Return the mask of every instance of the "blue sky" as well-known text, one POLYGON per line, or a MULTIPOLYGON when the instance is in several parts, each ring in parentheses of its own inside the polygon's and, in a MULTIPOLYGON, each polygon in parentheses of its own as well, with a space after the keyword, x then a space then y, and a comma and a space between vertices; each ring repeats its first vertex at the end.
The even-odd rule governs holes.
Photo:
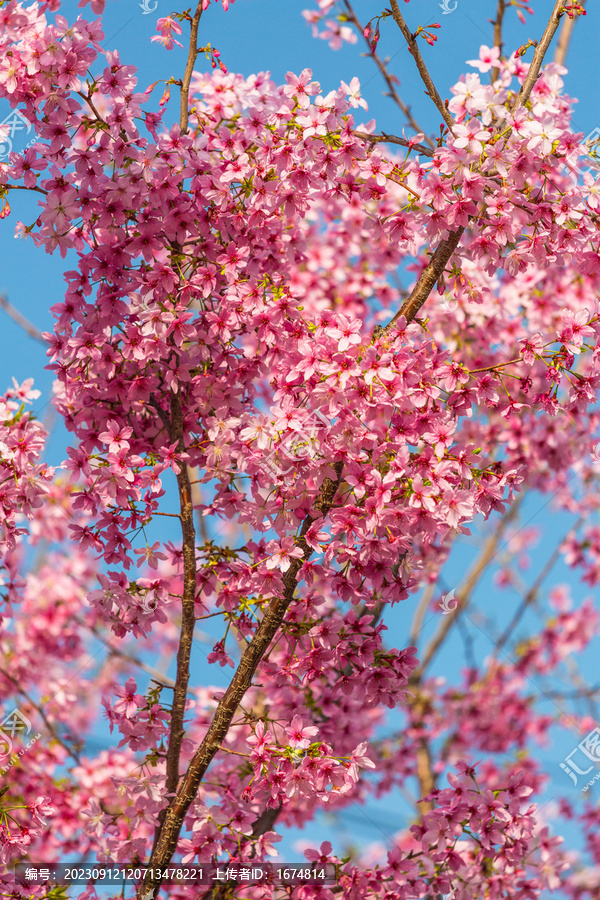
MULTIPOLYGON (((212 5, 202 18, 200 39, 218 48, 229 70, 246 74, 268 70, 276 81, 283 81, 285 73, 310 67, 326 92, 358 74, 370 109, 364 120, 374 117, 380 129, 400 134, 405 124, 401 112, 382 94, 383 85, 371 62, 361 56, 362 46, 347 46, 333 53, 324 41, 314 40, 300 13, 311 0, 237 0, 227 13, 212 5)), ((2 261, 0 291, 42 331, 53 328, 49 307, 63 299, 63 270, 75 267, 75 257, 48 256, 29 242, 14 239, 15 220, 34 221, 37 203, 35 196, 15 191, 11 196, 12 216, 0 222, 2 261)), ((469 68, 464 61, 477 57, 480 44, 491 44, 496 0, 458 0, 455 12, 444 16, 438 0, 414 0, 402 10, 411 26, 440 21, 437 44, 432 49, 423 43, 421 49, 442 97, 450 97, 450 86, 469 68)), ((181 75, 185 62, 184 50, 177 48, 170 52, 150 42, 158 15, 168 15, 173 8, 163 0, 149 0, 158 4, 154 13, 145 16, 138 0, 107 0, 104 47, 119 50, 124 61, 138 67, 141 88, 161 78, 181 75)), ((577 23, 567 63, 566 92, 577 99, 572 127, 586 135, 600 124, 600 90, 593 65, 600 31, 600 6, 590 3, 587 17, 577 23)), ((363 809, 353 805, 334 828, 324 815, 300 836, 314 843, 333 837, 340 852, 347 841, 363 846, 374 840, 389 845, 389 836, 404 824, 411 811, 399 794, 363 809)), ((0 311, 0 385, 33 376, 43 395, 34 407, 43 419, 48 413, 52 375, 45 370, 45 350, 0 311)), ((385 22, 378 50, 391 58, 391 68, 400 80, 400 91, 424 129, 432 133, 439 128, 439 116, 425 94, 411 58, 391 20, 385 22)), ((545 527, 543 544, 533 554, 532 579, 567 528, 566 516, 548 513, 547 498, 533 497, 526 502, 524 518, 545 527)), ((541 35, 554 0, 531 0, 535 11, 522 26, 512 8, 506 14, 505 47, 509 51, 541 35)), ((480 660, 490 652, 489 621, 496 617, 497 593, 489 577, 480 584, 477 596, 486 619, 471 625, 475 656, 480 660)), ((540 761, 552 779, 549 798, 564 788, 558 764, 575 744, 572 733, 558 732, 554 746, 540 751, 540 761)), ((443 575, 446 586, 459 589, 464 574, 477 554, 475 536, 458 542, 443 575)), ((433 671, 455 679, 462 664, 462 643, 458 637, 441 652, 433 671)), ((386 622, 393 633, 406 633, 416 599, 412 598, 392 611, 386 622)), ((64 430, 56 423, 48 449, 48 462, 60 465, 68 439, 64 430)), ((195 679, 217 681, 219 673, 203 664, 205 649, 197 645, 195 679)), ((356 0, 356 10, 364 21, 381 11, 381 4, 372 0, 356 0)), ((282 846, 284 858, 292 862, 302 856, 293 848, 299 833, 287 836, 282 846)), ((173 89, 169 110, 170 121, 177 121, 178 92, 173 89)), ((63 3, 61 12, 71 18, 78 13, 76 0, 63 3)), ((519 599, 502 596, 503 610, 516 608, 519 599)), ((96 735, 98 746, 106 743, 106 729, 99 725, 96 735)), ((25 135, 15 137, 15 151, 23 148, 28 139, 25 135)), ((588 592, 573 583, 575 600, 581 600, 588 592)), ((524 619, 523 632, 537 621, 533 612, 524 619)), ((0 122, 10 113, 9 105, 0 101, 0 122)), ((559 578, 573 584, 570 573, 558 567, 559 578)), ((433 613, 425 633, 437 626, 440 617, 433 613)), ((594 680, 593 659, 583 669, 594 680)), ((83 13, 91 17, 89 5, 83 13)))

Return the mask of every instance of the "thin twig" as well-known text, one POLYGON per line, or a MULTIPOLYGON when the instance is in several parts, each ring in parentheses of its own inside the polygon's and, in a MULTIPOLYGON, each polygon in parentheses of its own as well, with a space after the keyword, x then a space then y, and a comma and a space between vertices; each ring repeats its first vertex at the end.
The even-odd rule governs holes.
MULTIPOLYGON (((348 0, 344 0, 348 18, 355 26, 365 40, 369 49, 369 54, 373 59, 386 83, 389 91, 389 95, 399 107, 405 116, 410 127, 414 129, 416 133, 424 133, 423 129, 421 128, 412 115, 410 107, 406 105, 399 95, 397 91, 392 77, 387 70, 386 64, 379 56, 375 50, 371 49, 371 45, 369 39, 364 36, 364 28, 359 21, 353 8, 348 0)), ((433 151, 435 148, 435 142, 426 134, 425 139, 433 151)))
POLYGON ((382 132, 380 135, 372 135, 356 131, 355 130, 354 135, 370 143, 390 143, 399 145, 411 149, 417 150, 418 152, 431 158, 434 156, 434 152, 430 149, 421 144, 416 144, 402 138, 382 132))
POLYGON ((38 712, 50 734, 75 761, 78 765, 82 762, 77 751, 71 747, 63 740, 47 717, 41 705, 34 701, 25 689, 20 686, 17 680, 4 669, 0 669, 0 673, 5 677, 12 682, 17 692, 38 712))
POLYGON ((46 346, 46 342, 41 332, 21 313, 10 303, 5 295, 0 295, 0 307, 31 337, 46 346))
POLYGON ((407 43, 410 52, 414 59, 421 77, 426 88, 427 95, 431 98, 451 132, 455 124, 454 120, 443 102, 433 82, 419 49, 417 41, 410 31, 400 11, 397 0, 390 0, 391 9, 394 20, 400 29, 407 43))
POLYGON ((82 627, 89 629, 99 641, 105 645, 109 651, 109 655, 116 656, 139 667, 148 673, 157 681, 163 683, 165 687, 174 688, 175 682, 157 669, 147 664, 135 655, 126 652, 113 645, 103 637, 99 629, 96 625, 90 625, 75 615, 75 621, 82 627))
MULTIPOLYGON (((534 602, 538 595, 539 589, 560 558, 561 554, 561 548, 563 541, 561 541, 532 585, 523 598, 511 621, 497 642, 493 657, 495 658, 503 648, 528 607, 534 602)), ((584 518, 580 517, 572 528, 576 531, 584 521, 584 518)))
POLYGON ((516 517, 524 498, 523 494, 517 498, 502 518, 493 535, 486 541, 483 551, 468 575, 465 582, 465 587, 455 612, 445 617, 437 633, 425 651, 422 662, 412 674, 410 684, 419 684, 425 672, 446 638, 458 617, 465 612, 470 602, 471 597, 479 581, 490 563, 498 553, 498 546, 507 527, 516 517))
MULTIPOLYGON (((564 16, 562 25, 554 58, 554 62, 560 65, 564 65, 567 55, 574 27, 575 23, 576 17, 564 16)), ((582 7, 585 8, 586 0, 579 0, 582 7)))
POLYGON ((22 185, 10 184, 12 185, 7 184, 2 186, 4 190, 17 190, 32 191, 41 193, 46 196, 49 192, 35 185, 28 187, 22 185))

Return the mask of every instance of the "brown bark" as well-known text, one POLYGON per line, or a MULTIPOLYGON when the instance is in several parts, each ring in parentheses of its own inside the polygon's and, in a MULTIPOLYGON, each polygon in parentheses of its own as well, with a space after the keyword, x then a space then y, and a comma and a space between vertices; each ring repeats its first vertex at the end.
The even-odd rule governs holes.
MULTIPOLYGON (((297 575, 304 561, 312 555, 312 550, 306 541, 305 534, 316 518, 309 516, 304 520, 297 543, 303 552, 303 557, 293 561, 283 578, 284 594, 271 602, 251 641, 244 652, 231 682, 218 706, 208 730, 193 758, 175 796, 166 809, 148 867, 154 869, 166 866, 175 851, 184 818, 210 764, 226 737, 233 717, 251 683, 257 668, 277 632, 294 597, 297 575)), ((323 516, 327 515, 333 504, 334 498, 341 479, 342 462, 333 465, 337 480, 326 479, 315 504, 316 511, 323 516)), ((144 900, 155 896, 160 883, 160 879, 147 877, 138 892, 138 900, 144 900)))

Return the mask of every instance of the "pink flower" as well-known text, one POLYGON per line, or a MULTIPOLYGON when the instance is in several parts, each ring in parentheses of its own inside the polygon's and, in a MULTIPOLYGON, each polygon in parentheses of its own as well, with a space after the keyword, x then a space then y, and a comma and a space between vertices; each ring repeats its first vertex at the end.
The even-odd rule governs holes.
POLYGON ((278 567, 284 574, 290 567, 292 559, 302 559, 304 554, 301 548, 296 546, 294 537, 286 537, 280 543, 272 542, 268 545, 268 550, 271 550, 271 554, 266 561, 266 565, 267 569, 274 569, 278 567))
POLYGON ((116 713, 121 714, 128 718, 133 718, 139 709, 146 704, 145 698, 141 695, 136 693, 137 687, 135 679, 131 676, 126 682, 124 687, 119 686, 115 688, 114 692, 116 696, 120 698, 113 705, 113 709, 116 713))
POLYGON ((484 73, 497 66, 500 58, 500 51, 498 47, 489 48, 487 45, 481 45, 479 53, 479 59, 467 61, 467 64, 478 68, 480 72, 484 73))
POLYGON ((353 106, 355 109, 360 106, 364 109, 368 109, 367 101, 360 96, 360 82, 356 76, 350 81, 350 84, 346 84, 346 82, 342 80, 342 90, 347 94, 350 99, 350 106, 353 106))
POLYGON ((544 117, 541 121, 536 119, 528 123, 528 131, 531 136, 527 144, 528 150, 539 148, 544 155, 549 155, 552 151, 554 142, 560 139, 562 134, 561 130, 554 125, 554 121, 549 117, 544 117))
POLYGON ((355 748, 350 757, 349 773, 355 782, 359 780, 359 768, 375 768, 375 763, 365 755, 367 747, 367 742, 362 742, 355 748))
POLYGON ((458 124, 453 127, 453 132, 455 136, 452 142, 454 146, 459 149, 465 148, 471 153, 479 155, 483 152, 483 143, 489 140, 491 136, 490 132, 483 128, 477 119, 471 119, 465 124, 458 124))
POLYGON ((315 726, 303 726, 301 717, 295 714, 289 726, 286 727, 286 733, 288 736, 290 746, 295 749, 305 749, 309 747, 311 743, 311 738, 318 733, 319 729, 315 726))
POLYGON ((165 48, 169 50, 176 44, 182 48, 182 44, 173 38, 173 34, 181 35, 182 31, 181 25, 171 16, 159 18, 157 22, 157 27, 160 33, 152 37, 150 41, 162 43, 165 48))
POLYGON ((109 419, 107 426, 105 431, 99 434, 99 439, 109 446, 109 451, 114 454, 118 454, 121 449, 129 449, 130 445, 128 439, 133 433, 133 429, 128 426, 120 426, 114 419, 109 419))
POLYGON ((97 801, 93 797, 90 801, 90 808, 81 810, 81 815, 89 820, 86 825, 86 832, 99 838, 105 834, 106 828, 106 824, 110 818, 102 812, 97 801))
POLYGON ((152 546, 146 545, 146 547, 142 549, 134 550, 134 553, 140 557, 137 562, 137 566, 141 566, 143 563, 147 563, 149 567, 156 570, 157 569, 159 560, 167 559, 167 555, 157 550, 161 545, 157 540, 152 546))

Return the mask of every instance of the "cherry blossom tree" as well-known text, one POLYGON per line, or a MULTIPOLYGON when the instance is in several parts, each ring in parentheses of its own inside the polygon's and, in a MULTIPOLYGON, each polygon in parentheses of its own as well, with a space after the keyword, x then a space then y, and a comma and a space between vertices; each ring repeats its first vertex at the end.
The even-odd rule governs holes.
MULTIPOLYGON (((429 73, 424 53, 435 52, 437 23, 418 24, 418 4, 391 4, 363 23, 349 1, 321 0, 304 17, 333 47, 362 40, 407 123, 401 136, 369 123, 357 78, 326 91, 307 69, 276 85, 265 72, 246 78, 228 69, 208 40, 210 16, 227 14, 208 0, 158 19, 156 43, 186 48, 187 64, 162 87, 138 85, 134 68, 102 45, 104 0, 68 21, 58 0, 0 3, 0 94, 33 125, 37 142, 0 166, 0 195, 19 237, 68 260, 63 301, 53 306, 55 330, 43 336, 55 382, 54 405, 71 437, 62 467, 44 464, 44 428, 32 414, 33 384, 15 384, 0 398, 2 711, 16 708, 11 735, 34 723, 41 737, 15 758, 7 722, 0 844, 3 897, 60 898, 65 889, 20 882, 11 866, 17 861, 78 859, 148 865, 136 897, 197 898, 199 886, 169 883, 157 872, 172 863, 259 862, 274 856, 285 829, 399 790, 412 798, 414 821, 396 831, 381 860, 325 842, 304 851, 309 864, 336 864, 337 884, 208 886, 201 896, 371 900, 441 896, 527 899, 556 888, 576 899, 598 896, 598 812, 590 800, 562 799, 561 814, 579 826, 589 862, 578 862, 536 804, 547 779, 531 750, 568 718, 575 733, 594 730, 592 691, 572 672, 573 698, 560 689, 560 669, 592 642, 599 619, 590 601, 575 605, 567 587, 546 582, 560 559, 592 587, 600 577, 600 550, 596 391, 600 384, 599 181, 571 124, 572 101, 564 92, 565 67, 546 58, 561 23, 584 14, 583 4, 557 0, 536 41, 505 51, 502 25, 511 5, 523 16, 526 4, 498 1, 494 47, 484 46, 443 100, 429 73), (484 664, 472 658, 455 685, 431 671, 441 648, 469 614, 477 584, 491 570, 498 589, 521 590, 523 600, 484 664), (576 520, 531 586, 515 574, 539 535, 518 521, 524 498, 536 491, 576 520), (383 31, 405 45, 441 121, 436 139, 421 131, 377 45, 383 31), (462 592, 444 591, 442 570, 455 543, 481 521, 486 541, 462 592), (206 660, 227 686, 194 682, 192 664, 200 621, 217 635, 206 660), (518 625, 544 592, 552 610, 525 641, 516 639, 518 625), (88 740, 102 708, 115 742, 96 754, 88 740), (395 634, 387 627, 397 603, 415 608, 411 634, 395 634), (39 216, 29 224, 18 219, 21 191, 39 194, 39 216), (549 715, 532 686, 541 682, 562 703, 549 715), (170 88, 180 89, 179 121, 172 123, 170 88), (177 658, 173 679, 156 661, 177 658), (208 74, 196 68, 203 54, 211 61, 208 74)), ((96 897, 91 885, 72 896, 96 897)))

